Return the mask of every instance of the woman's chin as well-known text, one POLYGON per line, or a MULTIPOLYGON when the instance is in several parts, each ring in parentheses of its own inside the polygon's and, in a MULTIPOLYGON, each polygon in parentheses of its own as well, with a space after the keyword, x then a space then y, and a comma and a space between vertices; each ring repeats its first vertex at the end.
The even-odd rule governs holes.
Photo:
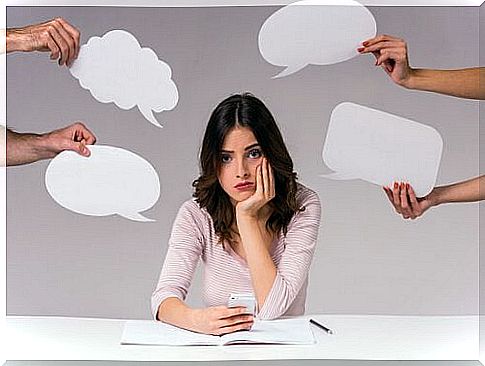
POLYGON ((245 200, 252 196, 254 193, 255 192, 251 190, 251 191, 236 192, 232 195, 231 199, 237 203, 245 200))

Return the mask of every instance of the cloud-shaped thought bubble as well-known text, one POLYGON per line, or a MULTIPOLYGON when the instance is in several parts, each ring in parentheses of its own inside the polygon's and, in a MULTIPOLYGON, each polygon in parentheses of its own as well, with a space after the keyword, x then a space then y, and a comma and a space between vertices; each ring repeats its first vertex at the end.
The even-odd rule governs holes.
POLYGON ((94 98, 103 103, 113 102, 120 108, 127 110, 136 106, 145 118, 157 127, 162 127, 153 115, 153 111, 158 112, 174 109, 178 101, 178 91, 174 82, 171 78, 172 74, 170 66, 159 58, 151 48, 142 48, 135 37, 127 31, 121 30, 113 30, 100 37, 91 37, 86 44, 81 47, 78 58, 70 69, 71 74, 78 79, 81 86, 89 90, 94 98))
POLYGON ((46 171, 45 178, 46 188, 54 200, 63 207, 80 214, 95 216, 104 216, 116 214, 131 220, 140 221, 155 221, 145 217, 139 213, 152 207, 160 197, 160 184, 158 174, 149 162, 137 155, 125 149, 110 146, 96 145, 89 147, 91 154, 89 158, 83 157, 72 151, 65 151, 61 153, 51 161, 46 171))
POLYGON ((409 182, 413 187, 418 197, 424 196, 430 192, 435 185, 442 153, 443 141, 439 133, 433 128, 414 121, 378 110, 352 103, 345 102, 336 106, 332 113, 323 150, 323 159, 326 165, 336 172, 323 177, 342 180, 349 179, 361 179, 382 186, 389 186, 395 181, 402 181, 409 182))
POLYGON ((369 10, 355 0, 307 0, 293 3, 277 11, 266 20, 259 33, 259 49, 262 56, 270 63, 277 66, 287 66, 284 70, 274 77, 283 77, 299 71, 309 64, 320 65, 332 64, 347 60, 358 55, 357 49, 363 41, 376 35, 376 22, 369 10))

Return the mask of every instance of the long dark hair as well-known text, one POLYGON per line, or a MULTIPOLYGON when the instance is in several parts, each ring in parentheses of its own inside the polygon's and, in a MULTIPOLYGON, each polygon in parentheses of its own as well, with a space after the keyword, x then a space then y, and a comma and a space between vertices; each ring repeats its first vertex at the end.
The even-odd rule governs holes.
POLYGON ((295 213, 301 209, 297 206, 296 196, 297 186, 296 181, 297 175, 293 170, 293 163, 277 125, 270 112, 261 100, 248 93, 231 96, 222 101, 211 114, 203 140, 200 155, 200 165, 201 175, 193 183, 195 190, 193 195, 201 208, 205 208, 212 218, 216 234, 219 236, 221 244, 225 241, 233 243, 232 228, 235 218, 235 211, 229 197, 218 182, 218 174, 221 162, 221 151, 223 142, 229 130, 237 126, 250 128, 274 171, 275 197, 269 202, 272 212, 266 223, 266 228, 275 233, 282 231, 286 235, 289 222, 295 213))

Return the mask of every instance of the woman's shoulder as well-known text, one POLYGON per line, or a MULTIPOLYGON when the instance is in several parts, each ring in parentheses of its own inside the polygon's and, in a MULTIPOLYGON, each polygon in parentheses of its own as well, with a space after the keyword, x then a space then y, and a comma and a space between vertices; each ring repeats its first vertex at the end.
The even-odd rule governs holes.
POLYGON ((210 220, 210 216, 205 208, 201 208, 199 204, 194 197, 183 202, 179 210, 179 215, 187 215, 198 221, 204 222, 204 223, 210 220))
POLYGON ((199 203, 197 202, 195 198, 191 198, 182 203, 180 207, 179 211, 187 212, 195 215, 206 216, 204 215, 208 213, 206 210, 200 207, 199 203))
POLYGON ((296 198, 297 201, 300 206, 304 206, 309 203, 318 203, 320 206, 320 200, 318 194, 313 190, 300 183, 297 183, 297 187, 296 198))

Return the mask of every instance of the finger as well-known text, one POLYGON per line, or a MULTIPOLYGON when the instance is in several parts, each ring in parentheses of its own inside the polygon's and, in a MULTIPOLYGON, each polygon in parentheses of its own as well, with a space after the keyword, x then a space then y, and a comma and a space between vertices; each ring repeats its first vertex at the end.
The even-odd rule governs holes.
POLYGON ((80 142, 76 142, 71 140, 68 140, 64 145, 63 151, 64 150, 69 150, 77 152, 78 154, 86 157, 90 155, 90 151, 85 147, 85 145, 80 142))
POLYGON ((360 47, 359 46, 358 51, 362 54, 373 52, 380 51, 387 48, 399 48, 403 46, 402 42, 396 41, 383 41, 371 45, 366 47, 360 47))
POLYGON ((60 22, 55 21, 53 24, 56 29, 61 37, 64 44, 67 49, 67 54, 65 59, 65 63, 66 65, 70 65, 74 59, 74 56, 76 52, 75 48, 75 44, 74 40, 71 36, 64 28, 60 22))
POLYGON ((51 52, 50 57, 51 60, 55 60, 55 59, 59 58, 60 52, 60 50, 55 42, 52 38, 48 38, 47 42, 47 46, 50 52, 51 52))
POLYGON ((262 168, 262 164, 261 164, 257 166, 256 171, 256 189, 255 193, 261 195, 259 196, 263 196, 264 192, 263 187, 262 168))
POLYGON ((392 193, 392 192, 389 188, 384 186, 385 187, 382 187, 389 201, 393 204, 394 204, 392 193))
POLYGON ((80 150, 82 155, 87 157, 91 155, 91 154, 90 150, 86 147, 84 140, 83 139, 80 143, 80 150))
POLYGON ((79 53, 80 46, 80 31, 62 18, 57 18, 57 20, 61 23, 63 27, 70 35, 74 42, 75 51, 74 58, 78 58, 77 57, 79 53))
POLYGON ((269 180, 270 195, 270 199, 273 199, 275 196, 275 190, 274 177, 274 173, 270 163, 268 162, 269 180))
POLYGON ((263 186, 263 193, 266 200, 269 200, 270 198, 269 180, 268 171, 268 162, 266 158, 263 158, 262 176, 263 186))
POLYGON ((392 193, 393 199, 393 203, 396 210, 399 214, 401 213, 401 209, 400 208, 401 204, 400 199, 399 184, 396 182, 394 182, 394 185, 392 193))
POLYGON ((216 322, 216 326, 219 328, 235 325, 243 323, 250 323, 254 322, 254 319, 252 315, 238 315, 233 317, 222 319, 216 322))
POLYGON ((392 60, 398 62, 402 61, 404 57, 401 50, 397 48, 388 48, 382 51, 381 50, 381 54, 378 58, 376 62, 376 66, 381 66, 385 61, 392 60))
POLYGON ((376 58, 375 66, 380 66, 387 61, 392 60, 393 60, 393 58, 391 53, 389 50, 386 50, 382 51, 377 59, 376 58))
POLYGON ((95 143, 96 142, 96 138, 93 132, 88 129, 85 125, 79 122, 76 125, 78 134, 78 138, 86 140, 86 144, 91 145, 95 143))
POLYGON ((229 308, 225 307, 222 307, 220 317, 219 315, 219 319, 224 319, 232 317, 239 315, 245 314, 247 311, 246 307, 242 306, 238 306, 240 307, 233 307, 229 308))
POLYGON ((69 51, 68 45, 66 43, 63 38, 59 33, 57 29, 54 25, 53 25, 48 28, 49 35, 51 36, 51 37, 55 42, 60 51, 61 55, 60 59, 59 60, 59 65, 63 65, 66 61, 68 57, 69 51))
POLYGON ((411 215, 408 200, 406 188, 405 184, 402 182, 401 181, 400 188, 400 194, 401 208, 403 215, 408 216, 404 218, 408 218, 411 215))
POLYGON ((253 322, 250 322, 246 323, 241 323, 236 325, 223 327, 219 328, 218 333, 219 335, 231 333, 242 330, 248 330, 252 328, 253 322))
POLYGON ((409 198, 413 216, 415 218, 421 215, 421 209, 418 201, 414 191, 411 185, 408 184, 406 185, 407 189, 409 198))
POLYGON ((374 44, 384 41, 400 40, 399 38, 392 36, 387 35, 383 34, 385 35, 379 35, 373 38, 367 40, 362 43, 364 47, 368 47, 374 44))
MULTIPOLYGON (((387 63, 387 61, 384 61, 384 64, 382 66, 383 69, 388 72, 392 72, 392 66, 387 63)), ((375 63, 376 67, 378 62, 380 55, 382 54, 378 51, 372 52, 376 60, 375 63)))

